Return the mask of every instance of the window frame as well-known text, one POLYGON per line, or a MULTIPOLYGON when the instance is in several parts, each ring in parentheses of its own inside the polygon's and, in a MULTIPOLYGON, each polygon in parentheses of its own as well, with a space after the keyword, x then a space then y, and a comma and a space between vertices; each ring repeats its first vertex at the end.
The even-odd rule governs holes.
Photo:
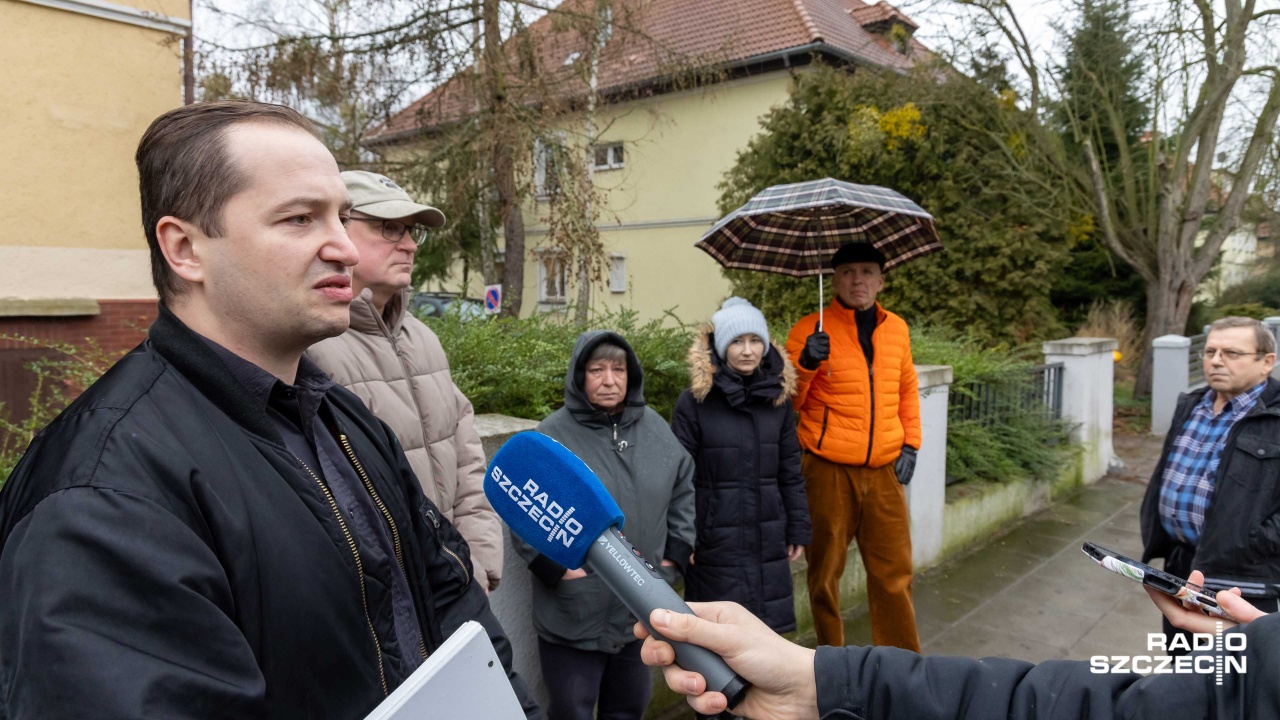
POLYGON ((600 143, 591 147, 591 159, 593 170, 598 171, 607 171, 623 169, 625 165, 625 144, 621 141, 600 143), (606 154, 606 163, 602 165, 598 160, 598 154, 602 149, 606 154))
POLYGON ((561 250, 554 248, 540 248, 534 252, 538 261, 537 272, 538 304, 543 305, 566 305, 568 301, 568 270, 567 255, 561 250), (558 274, 558 289, 560 293, 558 297, 547 294, 548 283, 552 274, 558 274))

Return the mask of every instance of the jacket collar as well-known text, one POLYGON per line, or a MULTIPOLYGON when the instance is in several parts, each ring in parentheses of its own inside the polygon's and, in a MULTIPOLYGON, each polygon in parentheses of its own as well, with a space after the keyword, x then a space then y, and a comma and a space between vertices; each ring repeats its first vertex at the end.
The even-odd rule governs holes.
MULTIPOLYGON (((686 357, 690 375, 690 390, 696 400, 702 402, 716 383, 727 371, 712 349, 714 327, 709 322, 700 326, 686 357)), ((796 395, 797 373, 784 348, 775 341, 770 345, 760 366, 767 377, 776 381, 766 394, 773 399, 773 406, 780 406, 790 401, 796 395), (773 388, 778 390, 774 398, 773 388)))
POLYGON ((364 334, 392 336, 399 332, 407 312, 408 301, 413 292, 412 286, 395 294, 389 299, 384 313, 380 314, 372 300, 372 291, 367 287, 352 301, 350 308, 350 329, 364 334))
POLYGON ((266 414, 265 404, 259 403, 200 336, 190 329, 161 302, 156 320, 149 329, 149 343, 154 350, 170 363, 190 382, 241 427, 252 433, 282 445, 281 437, 266 414))
POLYGON ((1251 415, 1264 413, 1274 415, 1280 415, 1280 382, 1273 377, 1268 377, 1266 381, 1266 386, 1254 407, 1249 414, 1251 415))
MULTIPOLYGON (((831 302, 826 309, 826 314, 836 317, 840 322, 852 327, 856 328, 856 319, 855 315, 856 311, 843 305, 837 297, 833 297, 831 302)), ((887 313, 878 302, 875 304, 876 312, 876 322, 877 326, 883 323, 887 317, 887 313)))
MULTIPOLYGON (((1280 381, 1271 376, 1266 379, 1266 386, 1254 407, 1244 417, 1252 417, 1257 415, 1266 414, 1280 416, 1280 381)), ((1182 396, 1184 403, 1179 414, 1184 421, 1193 408, 1206 396, 1211 388, 1207 386, 1187 393, 1182 396)))

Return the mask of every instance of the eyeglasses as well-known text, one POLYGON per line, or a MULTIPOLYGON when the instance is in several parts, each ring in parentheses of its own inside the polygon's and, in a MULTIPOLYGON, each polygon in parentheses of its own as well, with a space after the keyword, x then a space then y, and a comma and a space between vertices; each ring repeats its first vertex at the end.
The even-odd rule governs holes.
POLYGON ((384 240, 393 243, 399 243, 408 232, 416 245, 420 246, 425 242, 427 235, 427 228, 422 225, 410 225, 397 220, 390 220, 375 218, 351 217, 349 220, 380 224, 381 228, 380 232, 384 240))
POLYGON ((1262 352, 1247 352, 1232 350, 1207 347, 1203 351, 1203 358, 1206 360, 1212 360, 1216 354, 1221 354, 1224 359, 1228 361, 1235 361, 1247 356, 1263 357, 1266 354, 1262 352))

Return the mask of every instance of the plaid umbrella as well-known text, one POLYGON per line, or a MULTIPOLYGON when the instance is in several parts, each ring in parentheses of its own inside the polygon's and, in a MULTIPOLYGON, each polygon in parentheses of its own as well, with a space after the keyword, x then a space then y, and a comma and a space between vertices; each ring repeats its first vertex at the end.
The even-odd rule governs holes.
POLYGON ((900 193, 879 186, 857 185, 828 178, 820 180, 770 187, 753 197, 749 202, 720 220, 695 244, 726 268, 773 272, 800 278, 831 273, 828 263, 834 251, 847 242, 870 242, 886 256, 885 270, 942 248, 932 216, 900 193))
POLYGON ((821 276, 833 272, 828 263, 834 252, 846 242, 869 242, 886 256, 885 270, 943 248, 931 215, 896 191, 877 186, 859 185, 827 178, 820 180, 769 187, 755 196, 751 200, 719 221, 695 244, 726 268, 765 271, 799 277, 819 276, 819 311, 821 324, 823 288, 821 276))

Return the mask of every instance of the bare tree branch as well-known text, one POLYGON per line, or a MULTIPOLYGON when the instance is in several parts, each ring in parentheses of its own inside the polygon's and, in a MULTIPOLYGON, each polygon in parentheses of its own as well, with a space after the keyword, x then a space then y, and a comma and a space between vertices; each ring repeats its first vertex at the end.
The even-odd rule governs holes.
POLYGON ((1280 80, 1276 80, 1272 85, 1267 101, 1257 123, 1236 175, 1236 179, 1219 214, 1218 221, 1208 235, 1195 260, 1192 271, 1198 276, 1203 276, 1210 268, 1227 236, 1238 226, 1242 209, 1253 188, 1252 178, 1256 175, 1260 162, 1271 144, 1275 142, 1275 130, 1280 111, 1280 80))

